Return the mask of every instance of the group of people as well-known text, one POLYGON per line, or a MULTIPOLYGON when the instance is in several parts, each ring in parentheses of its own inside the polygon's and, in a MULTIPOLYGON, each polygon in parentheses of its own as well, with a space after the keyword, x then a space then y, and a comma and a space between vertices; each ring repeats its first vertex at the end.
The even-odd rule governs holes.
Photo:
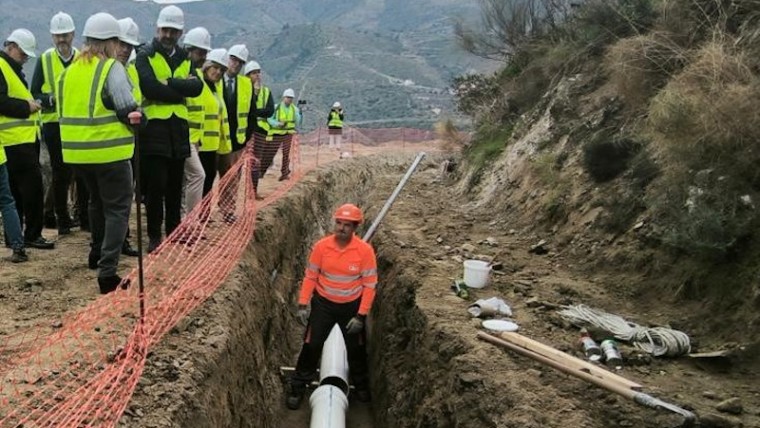
MULTIPOLYGON (((280 181, 290 178, 290 145, 302 118, 293 89, 285 89, 280 102, 275 104, 270 89, 262 83, 260 64, 248 60, 249 53, 244 43, 213 50, 209 31, 200 26, 185 32, 184 14, 177 6, 165 6, 159 13, 155 38, 141 45, 138 25, 130 18, 117 19, 108 13, 96 13, 86 20, 82 33, 84 42, 80 50, 72 46, 76 29, 71 15, 61 12, 51 18, 50 31, 54 46, 41 54, 29 88, 21 67, 36 54, 36 39, 28 29, 16 29, 6 38, 0 56, 0 202, 6 245, 12 249, 11 262, 27 262, 26 247, 52 249, 56 245, 42 236, 46 205, 39 157, 41 141, 47 146, 52 167, 51 214, 60 234, 69 234, 76 223, 69 213, 69 189, 75 181, 80 225, 92 232, 88 266, 98 270, 97 283, 102 294, 130 285, 117 274, 120 254, 137 255, 128 242, 128 224, 134 193, 133 161, 138 140, 150 252, 161 246, 163 230, 168 236, 211 189, 215 178, 227 174, 248 145, 253 145, 254 166, 251 172, 255 190, 280 147, 283 154, 280 181)), ((323 344, 333 325, 338 322, 346 336, 352 378, 359 398, 369 400, 369 388, 364 326, 375 296, 377 270, 374 249, 354 234, 364 216, 359 208, 348 203, 336 210, 334 234, 317 242, 309 258, 298 302, 298 317, 308 327, 287 398, 288 407, 297 409, 315 372, 323 344)), ((344 112, 337 101, 328 115, 330 146, 339 148, 344 112)), ((234 214, 227 212, 224 221, 235 222, 234 214)))
MULTIPOLYGON (((213 49, 209 31, 200 26, 185 32, 185 16, 178 6, 166 6, 159 12, 154 39, 141 44, 139 26, 130 18, 117 19, 106 12, 89 16, 82 31, 84 41, 80 50, 72 45, 77 30, 71 16, 60 11, 49 21, 53 46, 39 56, 30 87, 21 68, 31 57, 37 57, 35 36, 27 29, 16 29, 5 39, 0 56, 0 201, 6 244, 13 251, 10 262, 28 261, 27 248, 53 249, 56 243, 41 236, 44 225, 57 227, 60 236, 67 234, 77 225, 91 232, 92 242, 88 260, 89 268, 97 269, 100 292, 112 292, 123 279, 116 273, 120 255, 137 255, 128 240, 128 223, 134 188, 133 172, 134 142, 139 141, 143 198, 146 208, 149 253, 154 251, 211 189, 217 176, 224 177, 248 146, 252 144, 255 162, 251 174, 258 199, 258 182, 272 164, 276 153, 282 148, 283 158, 280 180, 290 179, 290 147, 302 119, 292 88, 284 91, 281 101, 276 103, 270 89, 262 81, 260 64, 251 60, 245 44, 213 49), (44 143, 50 155, 52 182, 45 202, 39 144, 44 143), (69 195, 72 185, 76 190, 77 219, 69 213, 69 195), (139 111, 142 118, 137 126, 129 123, 128 114, 139 111)), ((236 221, 231 211, 224 215, 225 221, 236 221)))

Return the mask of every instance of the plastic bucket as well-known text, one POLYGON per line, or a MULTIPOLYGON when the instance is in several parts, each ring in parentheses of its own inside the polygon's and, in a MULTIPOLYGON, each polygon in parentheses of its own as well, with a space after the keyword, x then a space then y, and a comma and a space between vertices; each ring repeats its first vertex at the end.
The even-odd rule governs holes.
POLYGON ((491 269, 489 263, 477 260, 466 260, 464 263, 464 281, 468 288, 483 288, 488 284, 489 276, 491 269))

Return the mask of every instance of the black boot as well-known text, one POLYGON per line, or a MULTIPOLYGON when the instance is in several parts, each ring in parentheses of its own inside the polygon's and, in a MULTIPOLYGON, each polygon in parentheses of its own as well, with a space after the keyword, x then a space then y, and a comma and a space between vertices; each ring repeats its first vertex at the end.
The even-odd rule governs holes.
POLYGON ((100 254, 96 253, 90 252, 88 256, 88 268, 94 270, 98 269, 98 263, 100 258, 100 254))
POLYGON ((124 280, 123 282, 121 277, 117 275, 106 277, 98 277, 98 283, 101 294, 107 294, 114 291, 118 288, 121 283, 121 289, 127 289, 130 284, 130 280, 124 280))
POLYGON ((288 409, 293 410, 297 410, 300 406, 305 394, 305 387, 302 385, 290 385, 290 391, 286 400, 286 405, 288 409))
POLYGON ((134 248, 133 248, 130 243, 126 238, 123 244, 121 252, 123 256, 124 255, 132 257, 137 257, 138 255, 138 251, 134 248))

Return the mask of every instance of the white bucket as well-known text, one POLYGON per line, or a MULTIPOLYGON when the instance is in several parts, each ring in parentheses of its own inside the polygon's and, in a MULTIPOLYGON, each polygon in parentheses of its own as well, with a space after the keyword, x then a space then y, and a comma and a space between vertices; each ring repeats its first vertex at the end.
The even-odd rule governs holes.
POLYGON ((466 260, 464 263, 464 281, 468 288, 484 288, 488 283, 491 268, 488 262, 476 260, 466 260))

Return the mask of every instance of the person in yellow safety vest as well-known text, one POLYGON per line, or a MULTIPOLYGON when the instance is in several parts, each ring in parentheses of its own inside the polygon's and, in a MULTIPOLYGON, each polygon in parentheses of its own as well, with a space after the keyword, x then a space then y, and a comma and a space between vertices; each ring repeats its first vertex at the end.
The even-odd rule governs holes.
MULTIPOLYGON (((249 53, 245 45, 237 44, 230 47, 227 53, 227 69, 223 78, 223 93, 228 115, 230 148, 220 148, 218 155, 217 169, 221 180, 242 155, 246 142, 245 138, 248 130, 248 119, 250 111, 254 108, 253 88, 250 79, 240 75, 244 64, 248 57, 249 53)), ((231 223, 236 220, 234 212, 236 206, 235 197, 237 193, 239 175, 225 189, 219 200, 219 204, 226 222, 231 223)))
POLYGON ((12 249, 12 254, 9 260, 14 263, 19 263, 28 261, 28 256, 25 250, 24 241, 20 222, 13 197, 11 191, 8 177, 7 160, 4 149, 0 141, 0 215, 2 215, 2 220, 6 245, 12 249))
POLYGON ((259 63, 255 61, 249 61, 244 68, 244 75, 251 80, 253 88, 254 106, 249 113, 248 122, 248 131, 246 135, 246 141, 253 141, 253 149, 254 161, 252 173, 252 177, 255 197, 258 201, 264 198, 259 194, 258 187, 261 171, 261 160, 264 155, 264 151, 267 146, 266 136, 270 127, 267 120, 274 112, 274 103, 270 88, 262 84, 261 68, 259 63))
MULTIPOLYGON (((132 94, 138 106, 141 104, 142 96, 139 87, 139 81, 134 63, 129 59, 134 58, 135 49, 140 46, 139 28, 132 18, 127 17, 118 20, 120 28, 119 47, 116 58, 126 69, 132 89, 132 94)), ((139 254, 137 250, 131 246, 129 239, 130 235, 128 228, 120 254, 136 258, 139 254)), ((97 268, 97 265, 94 266, 90 265, 91 270, 97 268)), ((134 163, 134 157, 130 160, 134 163)))
MULTIPOLYGON (((183 216, 193 210, 197 204, 201 202, 203 196, 207 193, 204 189, 206 180, 206 172, 200 158, 199 151, 202 141, 203 134, 204 114, 202 97, 203 92, 198 97, 187 98, 188 110, 188 123, 190 130, 190 145, 191 151, 190 156, 185 162, 184 170, 183 193, 182 212, 183 216)), ((199 74, 203 74, 200 70, 206 61, 207 54, 211 49, 211 34, 203 27, 196 27, 186 33, 184 39, 184 45, 193 68, 199 70, 199 74)), ((216 174, 215 167, 211 177, 212 184, 216 174)))
MULTIPOLYGON (((276 143, 282 148, 282 161, 280 181, 287 180, 290 176, 291 172, 290 167, 290 154, 293 136, 296 132, 297 127, 301 125, 302 117, 300 109, 293 103, 295 96, 293 89, 288 88, 283 93, 282 101, 275 108, 275 112, 268 120, 270 127, 267 139, 276 143)), ((262 175, 266 173, 276 153, 276 150, 267 150, 266 160, 262 160, 262 175)))
POLYGON ((187 53, 178 43, 184 29, 184 14, 178 6, 171 5, 162 8, 158 16, 156 37, 138 51, 136 63, 143 100, 142 106, 148 119, 147 127, 139 135, 141 172, 146 194, 147 228, 149 239, 148 251, 153 252, 162 243, 162 222, 168 237, 179 224, 181 219, 182 186, 185 160, 190 156, 187 98, 197 97, 202 92, 203 82, 192 67, 187 53))
POLYGON ((25 246, 43 249, 54 249, 54 243, 42 237, 44 201, 44 194, 38 144, 41 103, 35 100, 27 87, 22 67, 29 57, 35 56, 36 41, 34 36, 28 29, 16 29, 6 38, 3 49, 0 53, 0 141, 5 149, 10 186, 22 227, 25 226, 24 235, 25 246))
POLYGON ((46 193, 44 215, 45 223, 57 228, 59 235, 70 234, 75 224, 69 213, 68 200, 68 191, 72 181, 73 173, 70 166, 63 163, 61 155, 59 122, 56 112, 55 98, 56 82, 58 77, 77 55, 77 50, 71 46, 75 35, 75 26, 71 16, 61 11, 53 16, 50 22, 50 32, 54 46, 44 52, 36 63, 31 83, 31 92, 33 97, 41 102, 42 136, 49 154, 52 173, 52 184, 46 193))
POLYGON ((336 101, 333 105, 328 115, 327 123, 329 139, 328 147, 331 148, 341 149, 342 134, 344 115, 341 103, 336 101))
POLYGON ((89 256, 90 261, 95 259, 99 268, 97 280, 101 294, 115 291, 120 284, 125 288, 129 285, 128 279, 123 281, 117 272, 122 245, 127 232, 129 216, 133 195, 133 175, 130 161, 134 153, 134 137, 129 126, 128 114, 138 109, 127 73, 123 65, 115 59, 119 49, 120 26, 116 18, 106 13, 97 13, 87 19, 82 33, 85 39, 81 53, 58 79, 57 104, 60 123, 63 161, 72 165, 85 181, 90 194, 91 225, 93 242, 89 256))
POLYGON ((223 96, 223 91, 221 81, 227 67, 227 54, 225 49, 212 49, 202 67, 204 86, 203 91, 198 100, 202 106, 203 117, 202 121, 200 150, 199 155, 205 174, 205 179, 203 190, 204 196, 211 191, 216 176, 218 151, 230 153, 231 146, 228 116, 223 96))

